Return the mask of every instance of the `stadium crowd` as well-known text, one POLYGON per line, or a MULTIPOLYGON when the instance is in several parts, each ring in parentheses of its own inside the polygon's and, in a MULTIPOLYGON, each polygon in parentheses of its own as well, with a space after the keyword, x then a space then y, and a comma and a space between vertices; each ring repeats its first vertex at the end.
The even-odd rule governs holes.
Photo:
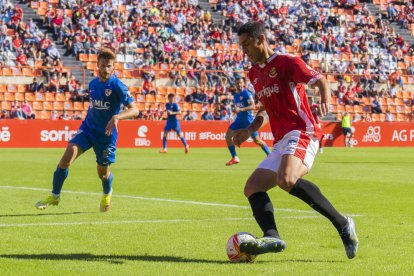
MULTIPOLYGON (((250 67, 250 62, 238 49, 236 30, 239 25, 252 19, 265 22, 268 30, 268 38, 278 53, 289 53, 299 55, 310 65, 327 74, 328 81, 339 84, 332 85, 333 112, 340 113, 343 106, 364 105, 363 112, 375 112, 371 107, 376 96, 387 105, 387 99, 403 99, 398 104, 412 107, 412 96, 403 93, 410 76, 414 74, 414 49, 396 32, 389 22, 395 22, 404 27, 411 28, 413 13, 412 3, 387 3, 386 8, 382 4, 380 13, 372 15, 365 1, 348 0, 328 1, 304 0, 292 1, 212 0, 213 12, 218 12, 225 16, 225 21, 213 24, 211 12, 202 10, 197 0, 184 0, 176 1, 124 0, 102 1, 64 0, 28 3, 44 18, 43 23, 53 31, 52 37, 42 33, 32 19, 24 23, 22 8, 5 0, 0 3, 0 66, 15 68, 22 66, 44 66, 42 72, 44 81, 35 92, 60 93, 69 92, 71 101, 84 101, 87 96, 85 89, 63 65, 55 43, 65 44, 66 53, 86 62, 82 57, 95 55, 103 47, 110 47, 118 54, 120 67, 118 72, 128 71, 139 72, 130 76, 144 79, 142 86, 133 89, 141 106, 140 118, 159 119, 163 117, 162 111, 165 95, 154 101, 145 102, 148 97, 160 95, 157 81, 161 78, 169 78, 169 85, 176 88, 187 87, 177 98, 183 108, 195 110, 188 119, 212 118, 225 120, 231 117, 231 101, 235 79, 246 76, 243 72, 250 67), (66 78, 65 86, 61 84, 62 76, 66 78)), ((398 102, 389 101, 390 105, 398 102)))

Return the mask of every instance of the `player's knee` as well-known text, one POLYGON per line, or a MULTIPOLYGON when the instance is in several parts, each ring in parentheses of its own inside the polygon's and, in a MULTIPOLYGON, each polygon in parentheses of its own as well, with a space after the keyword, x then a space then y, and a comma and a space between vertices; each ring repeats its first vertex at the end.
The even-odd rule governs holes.
POLYGON ((109 173, 105 174, 99 174, 101 173, 98 174, 100 179, 103 181, 108 181, 109 179, 110 174, 109 173))
POLYGON ((278 186, 282 189, 288 192, 292 189, 298 179, 299 178, 292 174, 280 174, 279 173, 277 183, 278 181, 278 186))
POLYGON ((64 169, 68 168, 71 164, 72 163, 70 159, 69 160, 65 158, 62 158, 59 163, 59 165, 58 163, 59 168, 64 169))

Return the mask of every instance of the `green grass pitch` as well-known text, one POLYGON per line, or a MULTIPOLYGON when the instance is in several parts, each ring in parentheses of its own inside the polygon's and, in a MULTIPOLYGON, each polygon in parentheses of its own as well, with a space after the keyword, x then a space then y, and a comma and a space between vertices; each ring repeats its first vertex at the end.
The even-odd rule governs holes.
POLYGON ((47 195, 51 186, 52 174, 64 149, 0 149, 1 174, 0 193, 0 275, 278 275, 412 275, 414 268, 414 199, 414 148, 351 148, 326 148, 323 154, 318 155, 311 173, 305 177, 316 183, 341 213, 354 215, 360 241, 360 248, 356 259, 348 260, 339 237, 329 221, 314 212, 302 202, 279 189, 270 190, 279 231, 288 245, 284 253, 260 255, 254 264, 233 264, 228 262, 224 247, 229 236, 239 231, 260 235, 260 231, 253 218, 247 202, 242 193, 245 180, 265 156, 259 148, 238 149, 241 164, 231 167, 223 166, 230 157, 226 149, 193 149, 188 156, 181 149, 170 149, 167 155, 159 155, 156 149, 118 149, 117 162, 112 168, 114 175, 114 194, 111 212, 106 215, 98 211, 101 185, 96 173, 94 152, 88 152, 74 163, 64 186, 60 205, 43 211, 36 210, 33 205, 47 195))

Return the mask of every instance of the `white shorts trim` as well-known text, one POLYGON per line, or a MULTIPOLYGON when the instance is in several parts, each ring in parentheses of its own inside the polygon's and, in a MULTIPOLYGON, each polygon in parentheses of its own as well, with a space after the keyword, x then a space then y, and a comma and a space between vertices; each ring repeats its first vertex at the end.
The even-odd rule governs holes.
POLYGON ((319 148, 319 140, 315 137, 307 134, 298 130, 293 130, 288 133, 279 141, 274 145, 271 153, 261 162, 257 168, 266 169, 270 170, 278 174, 278 172, 283 155, 294 155, 301 159, 303 163, 307 168, 309 172, 310 171, 319 148))

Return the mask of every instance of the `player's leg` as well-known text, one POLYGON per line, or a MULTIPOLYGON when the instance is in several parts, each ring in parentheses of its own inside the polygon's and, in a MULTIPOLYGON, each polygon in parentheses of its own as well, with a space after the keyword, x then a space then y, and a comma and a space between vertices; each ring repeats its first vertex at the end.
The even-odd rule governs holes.
POLYGON ((355 227, 353 220, 342 215, 338 212, 315 184, 302 178, 311 168, 319 146, 319 141, 304 134, 299 132, 290 132, 293 134, 282 139, 282 150, 283 154, 277 175, 277 182, 279 187, 302 200, 309 205, 315 210, 330 220, 337 230, 341 237, 344 243, 348 257, 353 259, 358 248, 358 240, 356 236, 355 227))
POLYGON ((43 210, 50 205, 58 205, 60 201, 60 194, 65 180, 68 174, 69 167, 74 161, 78 157, 84 152, 82 148, 77 144, 73 143, 69 143, 53 175, 52 190, 51 194, 46 198, 36 203, 35 206, 38 209, 43 210))
POLYGON ((259 145, 265 153, 267 155, 268 155, 270 154, 270 150, 266 143, 262 140, 258 138, 258 132, 256 132, 258 131, 254 132, 251 136, 255 144, 259 145))
POLYGON ((158 152, 163 153, 167 153, 167 139, 168 133, 171 129, 171 127, 168 123, 168 121, 164 129, 163 140, 163 148, 158 152))
POLYGON ((348 147, 348 133, 347 128, 343 128, 344 142, 345 147, 348 147))
POLYGON ((278 164, 278 157, 274 154, 267 157, 259 166, 248 179, 244 189, 244 193, 250 204, 256 221, 262 230, 263 232, 263 238, 261 238, 241 243, 240 251, 255 255, 272 252, 280 252, 284 250, 286 246, 285 242, 281 240, 276 226, 274 215, 274 209, 271 201, 267 193, 268 190, 276 186, 277 175, 275 171, 267 168, 279 165, 278 164))
POLYGON ((236 164, 237 164, 241 161, 240 160, 237 155, 234 143, 232 139, 234 135, 234 130, 238 129, 235 127, 234 126, 235 122, 234 124, 233 122, 227 130, 225 137, 228 149, 231 155, 231 159, 226 163, 226 166, 230 166, 236 164))
POLYGON ((182 132, 181 131, 180 126, 181 125, 177 124, 174 129, 179 137, 180 137, 180 139, 184 146, 185 150, 185 154, 188 154, 189 150, 189 146, 182 132))
POLYGON ((110 171, 110 165, 115 162, 116 152, 116 140, 112 139, 109 144, 106 137, 101 137, 98 141, 94 142, 93 148, 96 155, 97 169, 98 176, 101 180, 102 184, 103 193, 100 204, 100 212, 108 212, 110 208, 112 194, 112 190, 113 175, 110 171))
POLYGON ((110 209, 111 199, 112 193, 112 189, 113 175, 111 171, 110 173, 110 166, 102 166, 98 164, 97 165, 97 171, 98 175, 102 182, 103 193, 100 204, 100 211, 103 212, 108 212, 110 209))

